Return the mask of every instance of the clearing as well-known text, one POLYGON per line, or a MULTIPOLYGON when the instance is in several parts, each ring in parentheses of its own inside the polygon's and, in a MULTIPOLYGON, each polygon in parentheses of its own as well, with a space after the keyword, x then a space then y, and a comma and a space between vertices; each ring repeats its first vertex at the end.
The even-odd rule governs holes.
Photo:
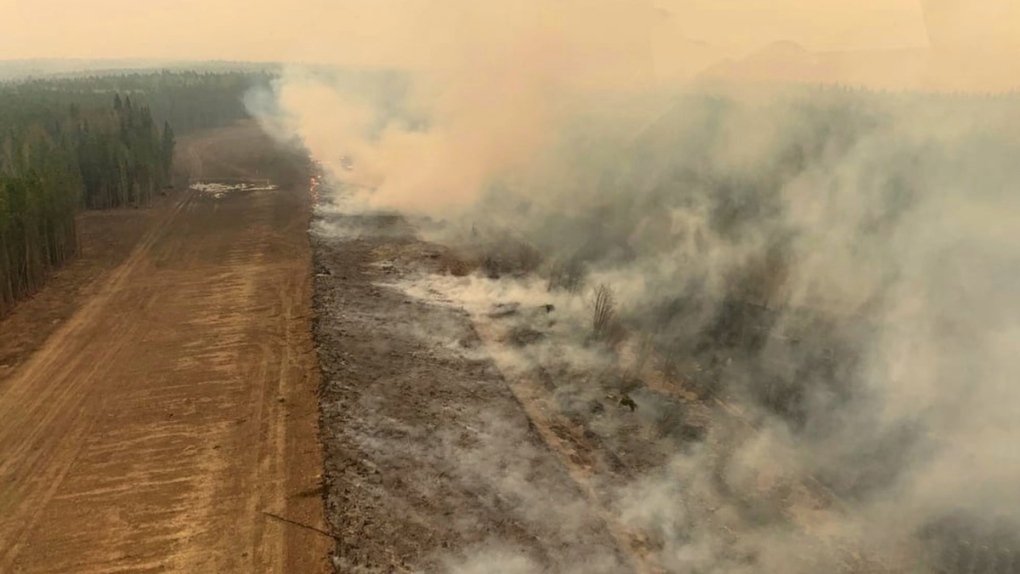
POLYGON ((44 290, 0 324, 0 480, 0 572, 110 572, 114 571, 245 572, 314 572, 324 570, 330 539, 315 530, 323 528, 319 479, 322 461, 317 439, 317 372, 310 335, 311 255, 306 232, 311 204, 302 164, 273 146, 253 123, 182 140, 180 148, 194 178, 272 179, 280 188, 247 190, 218 197, 198 190, 176 191, 149 209, 83 215, 84 256, 59 274, 44 290))

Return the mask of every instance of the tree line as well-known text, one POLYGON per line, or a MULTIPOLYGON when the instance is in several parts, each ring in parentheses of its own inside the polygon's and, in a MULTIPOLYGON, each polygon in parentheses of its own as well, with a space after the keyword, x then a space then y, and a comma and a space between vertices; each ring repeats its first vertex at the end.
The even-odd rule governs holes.
POLYGON ((268 71, 237 71, 215 72, 177 71, 148 71, 105 75, 90 75, 65 78, 31 79, 8 83, 3 89, 47 107, 66 107, 74 104, 83 108, 107 106, 114 93, 131 98, 135 103, 147 106, 158 125, 169 122, 180 135, 198 130, 224 126, 249 117, 244 102, 244 94, 253 87, 269 85, 274 75, 268 71))
POLYGON ((0 317, 8 313, 17 301, 39 289, 52 271, 77 255, 79 247, 75 216, 82 209, 106 209, 145 205, 160 188, 170 183, 176 134, 228 125, 248 116, 242 97, 249 88, 270 82, 271 74, 263 71, 190 72, 154 71, 0 82, 0 317))
POLYGON ((79 249, 75 217, 80 208, 101 209, 144 204, 169 178, 174 146, 174 134, 168 123, 158 128, 149 109, 117 94, 106 108, 85 109, 73 103, 64 110, 47 108, 0 94, 0 173, 0 315, 7 313, 19 299, 37 290, 52 271, 77 254, 79 249))

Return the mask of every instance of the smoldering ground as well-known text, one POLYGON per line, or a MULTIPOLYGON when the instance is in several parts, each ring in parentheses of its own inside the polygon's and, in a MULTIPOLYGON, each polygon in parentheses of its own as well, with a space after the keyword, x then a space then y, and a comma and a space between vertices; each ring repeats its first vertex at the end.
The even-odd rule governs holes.
MULTIPOLYGON (((1017 514, 1013 482, 1020 471, 1012 445, 1018 434, 1016 388, 1006 349, 1015 349, 1019 307, 1011 294, 1018 277, 1018 207, 1015 190, 1020 174, 1009 159, 1016 151, 1017 98, 886 96, 837 90, 807 90, 752 104, 732 97, 687 97, 606 166, 596 185, 562 185, 531 195, 529 186, 502 186, 484 201, 517 209, 482 207, 472 220, 475 226, 509 226, 543 252, 588 266, 590 285, 613 284, 626 323, 634 332, 651 333, 661 354, 699 363, 712 393, 754 408, 754 420, 764 434, 734 448, 734 464, 760 465, 778 457, 788 481, 820 480, 847 508, 824 523, 879 554, 895 554, 935 523, 967 523, 1015 540, 1017 514)), ((767 548, 797 554, 774 530, 753 529, 770 540, 767 548)), ((938 547, 936 562, 952 571, 954 551, 938 547)), ((1016 549, 993 551, 997 565, 1015 560, 1016 549)), ((768 571, 796 571, 789 565, 761 563, 768 571)), ((667 476, 661 486, 675 490, 676 475, 667 476)), ((688 475, 700 468, 685 459, 688 475)))
MULTIPOLYGON (((565 61, 598 62, 594 43, 564 46, 598 27, 564 23, 565 30, 531 28, 514 19, 518 32, 487 39, 471 26, 428 65, 386 78, 317 77, 294 69, 276 85, 280 113, 265 119, 329 163, 343 154, 355 158, 351 172, 336 164, 333 175, 348 195, 347 209, 384 208, 445 219, 428 237, 467 253, 482 254, 510 238, 541 255, 528 269, 502 268, 475 278, 423 277, 416 285, 470 310, 483 323, 495 303, 541 304, 555 299, 559 324, 531 326, 546 338, 523 349, 496 348, 510 377, 535 367, 561 374, 555 396, 585 405, 602 388, 586 388, 579 371, 603 372, 639 340, 647 339, 661 371, 674 371, 700 398, 735 406, 754 432, 737 432, 738 423, 713 422, 694 449, 653 435, 641 438, 662 456, 650 458, 622 484, 608 479, 602 503, 623 527, 647 533, 658 563, 668 571, 737 572, 808 572, 884 568, 891 571, 1017 571, 1020 398, 1012 361, 1020 344, 1020 304, 1013 293, 1020 277, 1020 165, 1020 99, 1013 95, 889 94, 847 89, 725 90, 664 94, 611 69, 609 74, 571 76, 565 61), (612 287, 622 332, 614 352, 592 352, 587 294, 602 284, 612 287), (580 295, 549 291, 549 277, 565 265, 584 270, 580 295), (817 485, 831 502, 802 520, 804 484, 817 485), (510 54, 525 41, 549 48, 562 59, 510 54), (747 511, 765 488, 770 512, 747 511), (573 359, 569 370, 549 369, 564 352, 573 359), (848 562, 847 554, 868 557, 869 566, 848 562)), ((629 392, 640 413, 653 411, 663 399, 642 380, 629 392)), ((511 552, 497 544, 451 567, 464 569, 511 552)), ((506 561, 511 571, 535 571, 539 566, 523 558, 506 561)), ((528 500, 556 505, 518 483, 528 500)))

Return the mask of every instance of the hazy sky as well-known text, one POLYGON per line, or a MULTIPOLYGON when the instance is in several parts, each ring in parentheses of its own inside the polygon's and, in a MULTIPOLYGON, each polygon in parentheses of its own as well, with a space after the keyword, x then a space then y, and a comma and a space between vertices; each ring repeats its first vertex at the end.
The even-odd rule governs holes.
MULTIPOLYGON (((0 0, 0 58, 53 57, 119 58, 131 57, 280 60, 311 55, 327 35, 332 51, 328 59, 342 59, 347 50, 353 60, 365 59, 357 52, 375 49, 379 36, 409 33, 415 29, 415 18, 398 16, 404 10, 409 17, 419 10, 430 10, 449 1, 325 0, 249 1, 221 0, 0 0)), ((680 34, 726 48, 747 50, 775 40, 792 40, 814 49, 844 49, 910 46, 923 46, 927 42, 919 0, 669 0, 654 0, 656 6, 668 11, 680 34)), ((514 11, 513 0, 482 2, 497 10, 514 11)), ((621 1, 635 11, 651 6, 652 0, 621 1)), ((582 15, 585 2, 574 0, 582 15)))
POLYGON ((777 40, 790 40, 815 50, 872 49, 881 48, 920 47, 928 45, 921 6, 916 0, 654 0, 657 6, 669 11, 683 35, 722 46, 746 51, 777 40))
MULTIPOLYGON (((476 51, 491 59, 509 59, 521 63, 553 53, 566 54, 567 63, 596 69, 650 67, 659 78, 687 78, 724 58, 740 58, 775 41, 793 41, 812 51, 854 51, 896 48, 934 48, 927 62, 912 65, 952 89, 1013 87, 1020 83, 1020 0, 627 0, 267 0, 0 0, 0 59, 44 57, 202 59, 311 62, 365 65, 432 65, 456 62, 465 69, 488 62, 463 62, 476 51)), ((856 82, 861 68, 888 69, 885 55, 856 60, 857 72, 844 74, 856 82)), ((903 75, 891 67, 884 77, 903 75)))

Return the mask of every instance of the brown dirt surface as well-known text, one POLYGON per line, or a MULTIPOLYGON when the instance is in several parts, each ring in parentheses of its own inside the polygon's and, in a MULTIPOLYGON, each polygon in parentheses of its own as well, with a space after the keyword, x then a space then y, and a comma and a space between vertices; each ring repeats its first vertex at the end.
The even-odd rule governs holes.
POLYGON ((0 572, 316 572, 324 570, 331 540, 323 532, 316 389, 319 380, 311 338, 311 255, 306 235, 311 203, 301 163, 274 147, 255 125, 243 125, 181 140, 180 149, 194 177, 266 177, 281 185, 279 190, 229 194, 219 199, 194 191, 180 191, 148 210, 85 215, 85 255, 3 323, 0 349, 21 348, 0 379, 0 572))
POLYGON ((170 198, 162 198, 151 207, 144 209, 126 209, 87 212, 80 215, 77 220, 81 250, 77 258, 51 276, 44 287, 33 296, 21 302, 12 313, 0 319, 0 381, 16 368, 48 339, 52 333, 82 305, 92 297, 100 283, 99 279, 123 261, 169 202, 170 198))

